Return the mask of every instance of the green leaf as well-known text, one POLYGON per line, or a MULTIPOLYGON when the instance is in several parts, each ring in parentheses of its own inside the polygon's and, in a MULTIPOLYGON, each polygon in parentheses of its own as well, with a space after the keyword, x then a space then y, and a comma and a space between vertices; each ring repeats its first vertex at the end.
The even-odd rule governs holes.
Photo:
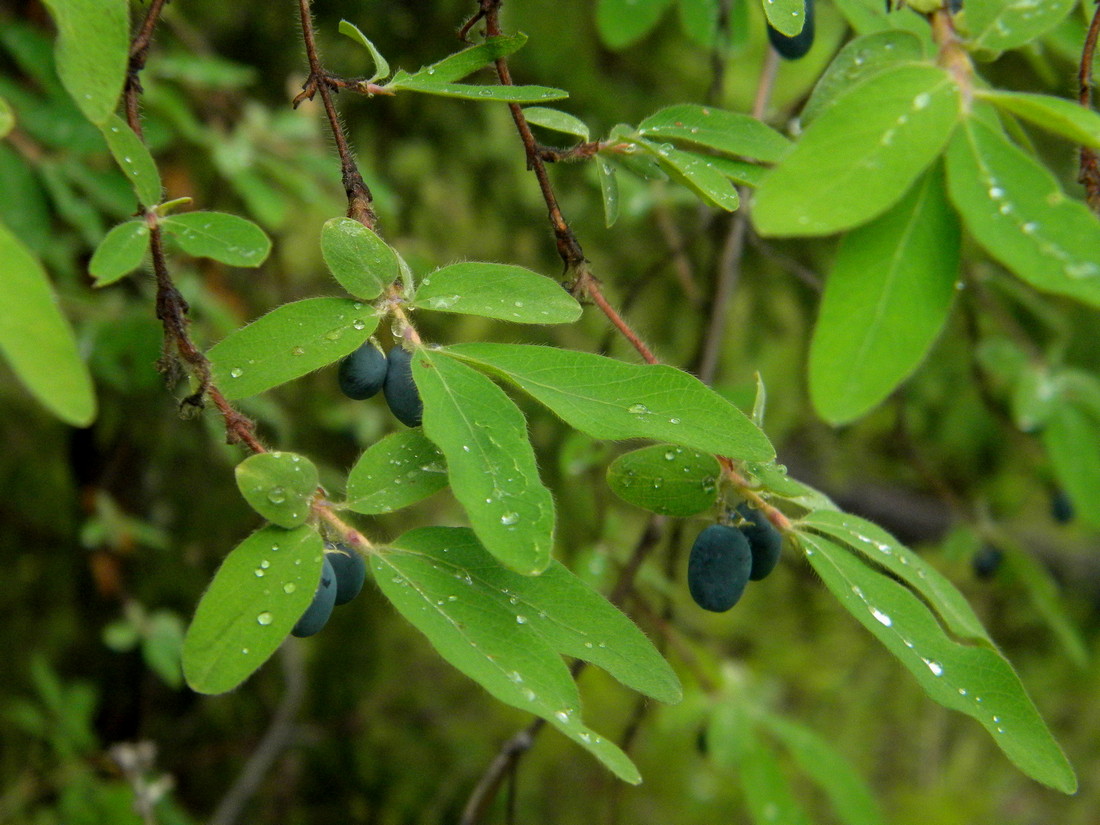
POLYGON ((983 725, 1008 758, 1025 774, 1064 793, 1073 793, 1078 785, 1072 768, 1041 718, 1009 663, 992 646, 967 646, 949 638, 925 604, 903 585, 867 566, 862 560, 825 538, 803 534, 798 537, 812 566, 839 602, 893 654, 912 673, 930 698, 944 706, 971 716, 983 725))
POLYGON ((119 116, 113 114, 101 125, 101 131, 111 153, 119 167, 129 180, 141 205, 148 208, 158 204, 162 197, 162 185, 158 169, 149 151, 143 142, 119 116))
POLYGON ((175 240, 181 249, 188 254, 197 257, 207 257, 232 266, 247 267, 256 267, 263 263, 271 249, 271 241, 257 225, 236 215, 216 212, 197 211, 170 215, 161 219, 160 224, 175 240))
POLYGON ((713 455, 672 445, 654 445, 622 455, 612 463, 607 472, 608 485, 619 497, 634 505, 659 514, 683 517, 694 515, 715 506, 718 484, 722 469, 713 455))
POLYGON ((404 90, 460 99, 486 101, 496 101, 525 104, 565 99, 569 96, 568 92, 560 89, 536 85, 479 85, 448 83, 441 83, 429 78, 420 79, 418 75, 401 79, 396 78, 386 88, 393 90, 404 90))
POLYGON ((596 10, 596 21, 597 31, 604 44, 614 50, 622 49, 638 41, 654 28, 672 0, 599 0, 596 10))
POLYGON ((129 0, 46 0, 46 5, 57 24, 58 34, 55 49, 57 70, 63 85, 82 112, 93 124, 103 124, 115 110, 124 82, 129 59, 129 0))
POLYGON ((506 565, 523 574, 537 574, 546 568, 552 556, 555 507, 550 491, 542 484, 522 412, 494 383, 471 368, 439 352, 418 349, 413 359, 413 376, 424 403, 423 426, 425 434, 439 447, 446 459, 451 488, 468 515, 472 527, 486 549, 506 565))
MULTIPOLYGON (((586 728, 581 720, 579 695, 575 684, 552 642, 556 622, 547 608, 545 617, 521 604, 519 595, 508 596, 499 586, 511 576, 479 548, 468 531, 452 528, 424 528, 400 537, 390 550, 370 556, 371 567, 380 588, 405 618, 421 631, 444 659, 482 686, 498 700, 540 716, 590 752, 625 781, 637 784, 641 778, 632 762, 615 745, 586 728)), ((602 627, 584 636, 593 644, 592 650, 610 650, 602 627)), ((552 576, 545 608, 560 606, 553 585, 561 577, 552 576)), ((607 638, 615 645, 624 645, 624 638, 614 634, 607 638)), ((636 654, 639 646, 629 648, 636 654)))
POLYGON ((665 365, 634 365, 597 355, 542 346, 495 344, 465 344, 448 347, 446 351, 518 386, 575 428, 596 438, 617 440, 639 438, 674 443, 706 452, 744 460, 767 461, 774 457, 774 450, 767 438, 743 413, 691 375, 665 365))
POLYGON ((791 142, 780 133, 751 116, 693 104, 680 104, 665 108, 644 119, 638 126, 638 131, 642 136, 682 141, 736 156, 741 156, 767 162, 777 162, 791 147, 791 142))
POLYGON ((826 235, 867 222, 891 207, 939 154, 954 129, 959 116, 960 96, 958 87, 947 71, 928 65, 903 65, 886 69, 843 94, 811 123, 791 152, 763 179, 755 195, 752 216, 759 231, 765 235, 826 235))
POLYGON ((250 456, 235 467, 236 483, 243 497, 256 512, 275 525, 286 528, 293 528, 303 524, 311 512, 311 501, 318 488, 319 478, 317 470, 311 461, 299 455, 288 452, 269 452, 250 456))
POLYGON ((1100 419, 1073 403, 1063 402, 1050 411, 1041 434, 1042 444, 1058 481, 1068 494, 1081 520, 1094 527, 1100 527, 1100 499, 1096 496, 1100 485, 1100 419))
POLYGON ((678 10, 681 29, 688 38, 704 48, 713 48, 718 34, 720 9, 719 0, 678 0, 678 10))
POLYGON ((164 611, 158 611, 150 617, 147 630, 142 642, 142 657, 148 667, 157 674, 164 683, 175 689, 179 689, 183 684, 181 657, 184 634, 184 629, 178 615, 164 611))
POLYGON ((709 163, 709 157, 676 149, 670 143, 658 144, 639 138, 635 143, 650 154, 672 178, 693 191, 704 200, 730 212, 739 207, 739 195, 725 175, 709 163))
POLYGON ((373 333, 379 322, 374 309, 348 299, 325 297, 304 300, 281 306, 228 336, 207 352, 212 365, 215 382, 229 401, 254 395, 332 363, 352 352, 373 333))
POLYGON ((845 45, 832 61, 815 86, 800 116, 803 126, 807 125, 848 91, 873 76, 900 63, 920 61, 923 57, 923 47, 920 39, 911 32, 899 30, 887 30, 858 37, 845 45))
POLYGON ((885 820, 879 805, 866 784, 847 759, 829 742, 808 728, 771 713, 764 713, 759 718, 760 725, 783 744, 794 758, 800 768, 825 792, 840 822, 846 825, 881 825, 885 820))
POLYGON ((849 547, 869 562, 882 567, 920 596, 931 608, 955 637, 993 644, 986 630, 965 598, 944 575, 877 525, 854 515, 833 511, 816 511, 800 520, 800 526, 815 530, 849 547))
POLYGON ((960 228, 945 194, 942 174, 938 169, 924 176, 900 202, 880 217, 844 236, 828 276, 809 353, 809 388, 814 407, 823 418, 836 425, 852 421, 876 406, 916 369, 945 325, 955 292, 960 260, 960 228))
POLYGON ((411 75, 399 71, 403 83, 407 81, 441 84, 448 84, 460 80, 498 58, 505 57, 518 51, 527 41, 527 35, 520 33, 513 35, 500 35, 486 38, 484 42, 454 54, 411 75))
POLYGON ((14 127, 15 123, 15 115, 7 101, 0 96, 0 138, 6 137, 14 127))
POLYGON ((588 126, 578 118, 570 114, 556 109, 532 106, 523 109, 523 114, 529 123, 554 131, 575 136, 586 142, 591 138, 588 126))
POLYGON ((367 49, 372 59, 375 68, 374 72, 367 82, 374 83, 380 79, 388 77, 390 73, 390 68, 388 63, 375 46, 362 32, 358 27, 346 20, 341 20, 338 27, 338 31, 367 49))
POLYGON ((519 266, 478 262, 466 262, 443 267, 427 275, 419 285, 410 306, 421 309, 489 317, 520 323, 545 324, 571 323, 581 317, 582 309, 575 299, 556 281, 519 266))
POLYGON ((249 536, 225 558, 199 603, 184 640, 183 651, 183 670, 188 685, 197 692, 208 694, 224 693, 238 686, 272 655, 310 604, 320 578, 324 543, 316 531, 304 526, 289 530, 267 526, 249 536))
POLYGON ((788 37, 793 37, 801 32, 805 22, 805 7, 808 0, 763 0, 762 5, 767 19, 771 26, 788 37))
POLYGON ((114 283, 140 266, 149 247, 149 227, 144 219, 125 222, 111 229, 96 248, 89 263, 89 272, 96 280, 96 286, 101 287, 114 283))
POLYGON ((948 192, 969 230, 991 256, 1038 290, 1067 296, 1100 307, 1100 264, 1095 251, 1100 248, 1100 223, 1084 204, 1066 197, 1055 178, 1045 167, 982 122, 969 118, 953 139, 947 151, 948 192))
POLYGON ((1060 135, 1074 143, 1100 149, 1100 113, 1086 108, 1073 101, 1046 95, 995 90, 976 89, 974 94, 999 108, 1030 122, 1050 132, 1060 135))
POLYGON ((353 511, 369 515, 392 512, 422 500, 447 486, 447 470, 443 454, 419 430, 413 429, 393 433, 367 448, 350 471, 347 481, 347 507, 353 511))
POLYGON ((766 169, 748 162, 721 156, 708 156, 707 161, 713 168, 737 184, 750 186, 755 188, 764 177, 766 169))
POLYGON ((46 274, 38 260, 6 226, 0 223, 0 281, 4 283, 5 300, 0 301, 0 350, 15 374, 33 396, 59 418, 74 426, 88 426, 96 416, 96 402, 90 374, 80 356, 72 329, 58 307, 57 300, 46 274))
POLYGON ((1056 26, 1067 16, 1076 4, 1076 0, 1044 0, 1040 3, 1033 0, 966 0, 963 20, 968 39, 968 46, 976 50, 996 52, 1019 47, 1034 41, 1056 26))
POLYGON ((358 221, 342 217, 328 220, 323 226, 321 234, 321 251, 326 264, 333 276, 349 294, 368 301, 378 296, 384 288, 400 276, 397 253, 376 234, 358 221))
POLYGON ((615 224, 618 218, 620 209, 620 199, 616 168, 601 156, 597 155, 595 159, 598 179, 600 186, 605 218, 605 225, 608 229, 615 224))

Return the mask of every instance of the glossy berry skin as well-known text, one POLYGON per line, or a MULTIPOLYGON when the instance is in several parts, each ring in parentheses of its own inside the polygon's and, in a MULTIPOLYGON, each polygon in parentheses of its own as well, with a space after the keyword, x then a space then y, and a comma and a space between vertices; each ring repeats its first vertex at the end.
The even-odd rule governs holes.
POLYGON ((1003 560, 1003 552, 999 549, 985 544, 975 554, 972 559, 972 564, 975 575, 981 579, 990 579, 995 575, 1003 560))
POLYGON ((748 540, 740 530, 724 525, 712 525, 702 531, 696 539, 690 551, 687 575, 689 590, 693 599, 699 607, 712 612, 723 612, 730 609, 740 598, 748 582, 752 564, 752 555, 748 540))
POLYGON ((789 60, 795 60, 804 56, 812 47, 814 39, 814 0, 805 0, 805 18, 803 28, 797 35, 790 37, 783 34, 768 24, 767 31, 770 43, 780 56, 789 60))
POLYGON ((423 404, 412 376, 412 354, 400 346, 394 346, 387 355, 388 367, 383 388, 385 399, 395 417, 408 427, 419 427, 422 421, 423 404))
POLYGON ((322 629, 331 615, 335 603, 336 593, 336 575, 326 553, 323 561, 320 580, 312 601, 307 609, 291 630, 291 635, 301 638, 312 636, 322 629))
POLYGON ((326 544, 326 559, 332 567, 335 575, 336 589, 334 604, 340 606, 354 599, 361 591, 365 580, 366 572, 366 565, 362 555, 342 543, 326 544))
POLYGON ((382 390, 387 371, 388 362, 384 353, 371 341, 367 341, 340 362, 338 372, 339 387, 346 396, 354 400, 365 400, 375 395, 382 390))
POLYGON ((1058 490, 1051 496, 1051 511, 1052 517, 1059 523, 1066 524, 1074 520, 1075 514, 1074 505, 1064 490, 1058 490))
POLYGON ((749 541, 752 557, 750 580, 761 580, 771 573, 779 562, 783 540, 782 536, 761 511, 750 508, 746 502, 736 509, 737 514, 748 521, 748 524, 739 528, 749 541))

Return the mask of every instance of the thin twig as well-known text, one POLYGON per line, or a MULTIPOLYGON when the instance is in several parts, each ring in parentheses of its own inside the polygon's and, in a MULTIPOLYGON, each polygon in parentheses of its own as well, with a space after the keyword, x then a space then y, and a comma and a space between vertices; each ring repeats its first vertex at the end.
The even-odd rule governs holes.
MULTIPOLYGON (((1100 0, 1097 0, 1097 7, 1093 15, 1085 40, 1078 74, 1079 102, 1085 108, 1091 110, 1093 106, 1092 83, 1093 66, 1098 42, 1100 38, 1100 0)), ((1094 212, 1100 213, 1100 156, 1092 147, 1082 146, 1080 150, 1080 166, 1079 181, 1085 186, 1087 202, 1094 212)))

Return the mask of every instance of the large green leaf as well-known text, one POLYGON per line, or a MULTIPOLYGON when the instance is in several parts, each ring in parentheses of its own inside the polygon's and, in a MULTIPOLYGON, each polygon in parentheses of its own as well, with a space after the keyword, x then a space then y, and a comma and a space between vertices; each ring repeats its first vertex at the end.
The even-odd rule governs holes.
POLYGON ((924 176, 899 203, 874 221, 849 233, 842 241, 826 283, 809 355, 809 383, 811 399, 818 413, 835 425, 858 418, 886 398, 921 362, 945 324, 954 295, 960 257, 960 228, 944 191, 942 174, 938 169, 924 176))
POLYGON ((311 512, 311 501, 318 488, 319 478, 315 465, 304 457, 293 453, 277 451, 251 455, 235 467, 236 482, 243 497, 255 511, 269 521, 281 527, 292 528, 303 524, 311 512))
POLYGON ((411 505, 447 486, 447 470, 444 457, 437 447, 416 428, 391 434, 367 448, 350 471, 347 481, 347 507, 356 512, 367 514, 387 513, 411 505))
POLYGON ((89 263, 89 272, 96 280, 96 287, 102 287, 115 282, 140 266, 149 247, 149 227, 143 218, 126 222, 112 228, 96 248, 89 263))
POLYGON ((598 438, 615 440, 641 438, 677 444, 718 455, 728 456, 743 460, 768 461, 774 457, 774 450, 767 438, 742 412, 689 374, 665 365, 635 365, 592 354, 541 346, 497 344, 465 344, 448 347, 446 351, 520 387, 576 429, 598 438))
POLYGON ((263 263, 271 249, 271 241, 259 226, 234 214, 199 211, 170 215, 161 219, 160 225, 187 254, 197 257, 207 257, 232 266, 247 267, 256 267, 263 263))
POLYGON ((46 0, 46 4, 57 25, 58 33, 55 50, 57 71, 63 84, 83 114, 95 124, 103 124, 114 111, 124 83, 129 57, 129 0, 46 0))
POLYGON ((1097 495, 1100 485, 1100 418, 1076 404, 1063 401, 1050 411, 1041 434, 1043 446, 1057 479, 1068 495, 1081 519, 1094 527, 1100 527, 1100 500, 1097 495))
POLYGON ((1073 793, 1078 785, 1072 768, 1036 710, 1014 670, 995 648, 987 645, 969 646, 951 639, 925 604, 906 587, 872 568, 849 551, 820 536, 801 534, 799 538, 809 561, 834 596, 866 628, 914 675, 920 685, 933 700, 948 708, 964 713, 979 721, 1010 760, 1027 775, 1064 793, 1073 793))
POLYGON ((571 323, 581 317, 582 309, 575 299, 556 281, 519 266, 478 262, 467 262, 447 266, 430 273, 418 286, 411 306, 422 309, 483 316, 521 323, 546 324, 571 323))
POLYGON ((56 416, 75 426, 88 426, 96 415, 96 403, 90 374, 78 351, 73 331, 58 307, 57 300, 46 274, 38 260, 8 228, 0 222, 0 280, 4 285, 5 300, 0 300, 0 350, 18 378, 31 393, 56 416))
POLYGON ((441 656, 501 701, 538 715, 589 751, 626 782, 640 782, 636 767, 617 747, 588 729, 582 722, 578 691, 559 653, 598 658, 598 663, 671 699, 679 694, 675 677, 638 629, 596 594, 558 565, 529 581, 500 567, 467 530, 451 528, 425 528, 403 535, 389 550, 371 556, 371 568, 381 589, 402 614, 426 636, 441 656), (572 601, 586 593, 603 604, 595 610, 585 599, 583 616, 578 616, 572 601))
POLYGON ((308 299, 281 306, 231 334, 209 350, 208 355, 212 365, 215 379, 227 399, 233 400, 254 395, 334 362, 353 351, 373 333, 379 322, 374 310, 350 299, 326 297, 308 299))
POLYGON ((551 493, 541 482, 523 414, 501 389, 475 370, 441 352, 418 349, 413 361, 413 376, 424 403, 423 426, 425 434, 439 447, 446 459, 451 488, 468 515, 472 527, 486 549, 511 568, 527 575, 544 571, 552 557, 555 507, 551 493))
POLYGON ((349 294, 367 301, 378 296, 386 285, 390 284, 400 276, 398 257, 395 251, 376 234, 358 221, 347 218, 334 218, 324 224, 321 234, 321 251, 326 264, 333 276, 349 294))
POLYGON ((763 0, 762 5, 767 19, 771 26, 788 37, 793 37, 801 32, 806 20, 806 4, 814 0, 763 0))
POLYGON ((1061 135, 1072 142, 1100 149, 1100 114, 1073 101, 1046 95, 994 90, 977 90, 976 95, 998 107, 1053 133, 1061 135))
POLYGON ((657 23, 672 0, 599 0, 596 9, 596 24, 599 35, 604 44, 613 49, 622 49, 645 36, 657 23))
POLYGON ((311 602, 321 574, 323 541, 315 531, 307 527, 286 530, 268 526, 249 536, 225 558, 199 604, 184 641, 183 664, 185 679, 194 691, 210 694, 223 693, 237 687, 274 653, 311 602))
POLYGON ((102 125, 101 130, 110 151, 116 162, 130 182, 142 206, 148 208, 160 202, 162 195, 162 185, 158 169, 149 151, 143 142, 130 128, 126 122, 113 113, 102 125))
POLYGON ((940 153, 954 129, 959 116, 960 93, 949 72, 929 65, 905 64, 886 69, 851 89, 822 112, 808 127, 790 153, 765 177, 756 191, 752 215, 758 230, 765 235, 823 235, 854 227, 876 217, 898 201, 913 182, 940 153))
POLYGON ((622 499, 634 505, 656 513, 680 517, 695 515, 715 506, 721 469, 714 455, 667 444, 652 446, 624 454, 615 460, 607 470, 608 485, 622 499))
POLYGON ((790 149, 791 143, 785 136, 751 116, 693 104, 678 104, 663 109, 644 119, 638 126, 638 132, 647 137, 676 140, 705 147, 728 154, 769 162, 776 162, 790 149))
POLYGON ((973 49, 996 52, 1019 47, 1036 40, 1063 20, 1077 4, 1075 0, 989 0, 966 0, 963 20, 968 37, 968 45, 973 49))
POLYGON ((971 118, 959 129, 947 151, 948 188, 951 199, 963 217, 967 227, 989 254, 1038 290, 1069 296, 1095 306, 1100 306, 1100 223, 1084 204, 1066 197, 1054 176, 1044 166, 986 124, 971 118))

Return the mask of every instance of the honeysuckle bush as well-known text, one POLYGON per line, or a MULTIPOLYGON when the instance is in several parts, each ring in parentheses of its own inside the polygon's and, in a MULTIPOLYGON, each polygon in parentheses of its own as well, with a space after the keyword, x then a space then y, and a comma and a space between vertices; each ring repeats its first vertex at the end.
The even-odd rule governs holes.
MULTIPOLYGON (((974 590, 966 562, 988 544, 1005 553, 1000 581, 1016 615, 1045 627, 1045 655, 1072 681, 1093 666, 1079 611, 1035 557, 1026 523, 1055 489, 1072 503, 1077 542, 1100 525, 1100 386, 1094 317, 1100 298, 1100 181, 1077 172, 1077 153, 1100 150, 1100 117, 1061 82, 1080 58, 1093 7, 1083 2, 910 3, 905 9, 852 0, 815 7, 813 48, 777 70, 764 28, 795 37, 806 19, 806 1, 601 0, 598 4, 451 4, 420 20, 412 10, 321 9, 307 30, 304 62, 293 3, 246 49, 214 48, 254 22, 247 8, 211 11, 209 32, 195 33, 200 7, 51 0, 48 19, 28 13, 0 17, 7 70, 0 78, 0 274, 0 348, 21 388, 5 392, 22 422, 51 415, 72 429, 67 454, 44 448, 49 473, 9 499, 23 527, 11 543, 29 554, 44 493, 69 495, 79 516, 46 534, 87 555, 95 590, 111 607, 102 640, 113 651, 135 650, 166 685, 242 704, 279 675, 268 663, 313 599, 327 541, 365 556, 374 584, 309 645, 318 703, 333 689, 362 726, 387 725, 406 687, 432 721, 365 739, 390 757, 362 774, 391 787, 354 796, 389 821, 408 809, 477 822, 493 802, 493 750, 533 714, 574 742, 568 751, 531 729, 517 751, 550 785, 586 773, 585 750, 616 778, 652 790, 609 790, 609 813, 646 821, 710 821, 741 805, 755 821, 873 823, 916 816, 898 790, 911 776, 865 777, 879 748, 911 749, 908 775, 930 746, 899 736, 895 707, 913 707, 913 690, 949 711, 937 805, 988 768, 959 767, 974 752, 1054 791, 1028 790, 1042 803, 1077 790, 1076 773, 986 619, 961 590, 974 590), (784 564, 721 618, 702 618, 687 596, 682 546, 747 501, 784 534, 784 564), (350 402, 336 391, 335 364, 369 340, 409 350, 423 425, 404 428, 376 401, 350 402), (872 491, 901 482, 900 511, 930 490, 951 532, 840 496, 854 477, 872 491), (404 777, 403 753, 427 761, 437 748, 453 775, 404 777), (868 732, 842 738, 814 726, 843 715, 868 732), (479 711, 434 703, 432 685, 479 711), (917 552, 893 534, 906 532, 940 552, 917 552), (825 720, 798 712, 815 692, 825 720), (485 729, 493 698, 511 708, 485 729), (851 617, 880 645, 866 651, 851 617), (433 655, 485 690, 471 691, 433 655), (292 110, 284 90, 306 80, 292 110), (160 25, 151 49, 144 20, 160 25)), ((71 762, 95 747, 84 715, 66 725, 80 747, 45 735, 49 719, 67 714, 54 673, 40 661, 14 726, 71 762)), ((115 811, 130 790, 83 766, 81 789, 115 811)), ((187 817, 164 793, 144 804, 167 819, 187 817)), ((521 805, 546 818, 539 789, 521 790, 521 805)), ((61 561, 32 560, 23 575, 31 582, 61 561)), ((159 724, 150 736, 172 754, 175 731, 159 724)), ((13 810, 43 808, 33 794, 18 793, 13 810)), ((343 741, 332 752, 378 754, 343 741)))

